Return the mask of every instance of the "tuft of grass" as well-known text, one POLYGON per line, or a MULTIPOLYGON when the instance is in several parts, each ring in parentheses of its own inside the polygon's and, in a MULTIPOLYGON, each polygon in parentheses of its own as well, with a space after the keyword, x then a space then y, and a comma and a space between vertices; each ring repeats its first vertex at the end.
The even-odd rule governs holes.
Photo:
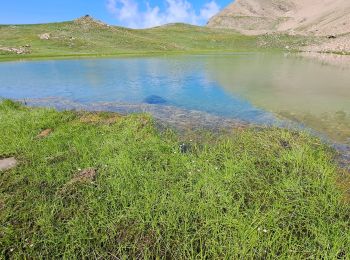
POLYGON ((19 167, 0 173, 0 258, 154 258, 191 259, 199 258, 250 259, 280 258, 303 259, 307 258, 346 259, 350 256, 350 205, 344 201, 342 191, 337 187, 338 169, 332 161, 333 153, 317 139, 306 134, 279 129, 244 129, 221 135, 204 134, 195 139, 188 139, 170 131, 159 132, 155 127, 152 118, 147 115, 134 115, 122 116, 108 113, 60 112, 49 109, 34 109, 18 106, 9 101, 0 102, 0 155, 12 154, 19 160, 19 167), (45 138, 36 138, 37 134, 48 128, 53 132, 45 138), (180 149, 184 142, 188 149, 180 149))
POLYGON ((14 101, 9 99, 1 99, 0 97, 0 108, 4 110, 13 109, 17 110, 21 108, 22 108, 22 104, 19 102, 14 101))

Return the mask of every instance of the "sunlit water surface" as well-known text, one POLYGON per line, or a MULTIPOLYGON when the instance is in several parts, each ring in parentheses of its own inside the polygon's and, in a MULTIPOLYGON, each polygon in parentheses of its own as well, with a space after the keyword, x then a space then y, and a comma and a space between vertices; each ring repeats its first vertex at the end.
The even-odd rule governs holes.
POLYGON ((211 114, 259 124, 277 124, 282 119, 288 119, 320 132, 335 141, 344 143, 349 141, 350 135, 350 67, 345 64, 296 55, 270 54, 246 54, 211 55, 105 59, 6 62, 0 63, 0 97, 20 99, 56 97, 63 98, 86 105, 101 102, 132 103, 132 104, 147 103, 162 106, 170 106, 188 110, 202 111, 211 114))

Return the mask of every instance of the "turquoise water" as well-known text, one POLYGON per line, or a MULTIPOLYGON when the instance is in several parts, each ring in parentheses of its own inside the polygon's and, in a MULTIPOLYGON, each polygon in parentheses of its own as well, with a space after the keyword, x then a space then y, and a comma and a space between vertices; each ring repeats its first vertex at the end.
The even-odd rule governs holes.
MULTIPOLYGON (((0 62, 0 97, 19 99, 57 97, 85 104, 100 102, 147 103, 163 106, 172 106, 184 109, 201 111, 216 115, 238 119, 249 122, 267 124, 275 122, 277 117, 284 117, 294 120, 299 120, 303 123, 326 133, 328 130, 321 125, 325 113, 330 118, 342 117, 345 122, 350 114, 350 67, 339 66, 309 58, 278 54, 247 54, 155 57, 135 58, 95 59, 42 61, 0 62)), ((341 131, 342 138, 349 138, 348 133, 341 131)))
POLYGON ((191 56, 192 57, 160 58, 104 59, 27 62, 0 63, 0 96, 18 99, 29 98, 64 97, 76 102, 88 103, 101 102, 110 102, 145 103, 154 97, 158 97, 164 100, 161 104, 175 106, 186 109, 203 111, 219 115, 233 117, 249 121, 261 121, 262 116, 266 120, 271 120, 273 116, 251 104, 248 100, 239 97, 227 92, 217 81, 209 76, 207 70, 207 57, 191 56))

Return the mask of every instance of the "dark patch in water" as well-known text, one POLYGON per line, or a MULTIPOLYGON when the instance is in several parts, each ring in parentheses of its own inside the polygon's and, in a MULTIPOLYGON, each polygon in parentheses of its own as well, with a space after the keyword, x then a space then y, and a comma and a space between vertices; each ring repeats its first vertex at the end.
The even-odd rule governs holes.
POLYGON ((150 95, 152 96, 149 96, 144 99, 144 103, 151 104, 163 104, 167 103, 167 100, 159 96, 155 95, 150 95))

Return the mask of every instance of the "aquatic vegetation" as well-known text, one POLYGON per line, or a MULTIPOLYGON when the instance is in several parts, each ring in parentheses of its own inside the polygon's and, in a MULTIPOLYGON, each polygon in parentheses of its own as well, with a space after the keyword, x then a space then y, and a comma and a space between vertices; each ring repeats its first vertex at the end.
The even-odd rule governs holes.
POLYGON ((347 112, 342 111, 338 111, 334 113, 324 113, 317 116, 310 113, 301 114, 284 112, 280 113, 283 116, 297 122, 303 123, 309 127, 327 135, 332 140, 343 143, 350 143, 350 116, 345 113, 347 112))
POLYGON ((236 258, 347 258, 350 254, 350 204, 345 202, 343 190, 349 189, 345 181, 339 186, 336 182, 343 173, 333 162, 334 153, 317 139, 303 133, 271 128, 263 129, 244 128, 220 135, 201 133, 180 135, 168 130, 158 131, 151 117, 142 114, 123 116, 111 113, 60 112, 50 109, 31 109, 10 101, 5 101, 0 104, 0 156, 12 155, 20 162, 14 169, 0 173, 0 255, 4 258, 157 258, 236 258), (37 138, 45 129, 52 129, 49 135, 37 138))

